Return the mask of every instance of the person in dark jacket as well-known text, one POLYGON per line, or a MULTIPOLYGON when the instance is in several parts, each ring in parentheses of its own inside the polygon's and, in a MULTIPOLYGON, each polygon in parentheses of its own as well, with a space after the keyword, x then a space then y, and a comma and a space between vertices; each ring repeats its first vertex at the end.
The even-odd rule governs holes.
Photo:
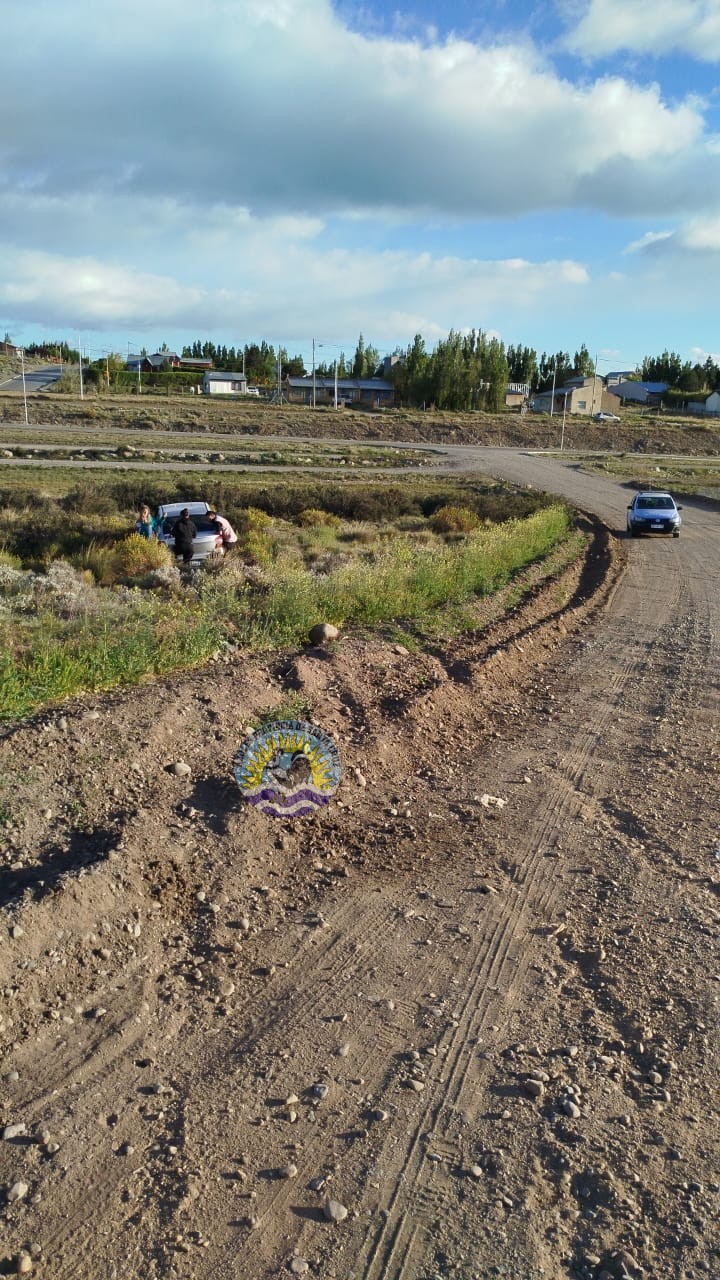
POLYGON ((176 557, 182 556, 183 563, 187 564, 191 562, 193 554, 193 541, 197 534, 197 529, 190 516, 189 510, 185 507, 173 529, 176 557))

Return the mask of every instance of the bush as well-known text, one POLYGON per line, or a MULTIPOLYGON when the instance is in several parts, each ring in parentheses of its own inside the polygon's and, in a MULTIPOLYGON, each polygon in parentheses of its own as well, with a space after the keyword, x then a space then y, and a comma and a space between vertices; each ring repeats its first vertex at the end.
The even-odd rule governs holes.
POLYGON ((304 528, 315 528, 324 527, 338 530, 342 527, 342 522, 338 516, 319 508, 305 508, 300 512, 296 518, 296 523, 304 528))
POLYGON ((266 533, 272 526, 272 516, 258 508, 250 506, 239 510, 237 521, 237 532, 244 534, 266 533))
POLYGON ((174 563, 166 545, 155 539, 148 539, 137 533, 132 533, 114 548, 112 554, 112 566, 116 581, 130 579, 141 579, 153 571, 174 563))
POLYGON ((432 515, 429 522, 434 531, 441 534, 462 533, 468 533, 478 528, 481 521, 475 512, 467 508, 451 505, 447 505, 438 508, 432 515))

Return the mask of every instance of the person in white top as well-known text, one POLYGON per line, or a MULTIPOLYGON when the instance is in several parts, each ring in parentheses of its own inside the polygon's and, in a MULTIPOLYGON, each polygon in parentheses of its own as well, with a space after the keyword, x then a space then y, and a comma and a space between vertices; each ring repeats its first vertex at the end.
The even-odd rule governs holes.
POLYGON ((237 535, 228 520, 220 515, 214 510, 208 511, 208 518, 215 523, 222 537, 224 547, 229 547, 237 543, 237 535))

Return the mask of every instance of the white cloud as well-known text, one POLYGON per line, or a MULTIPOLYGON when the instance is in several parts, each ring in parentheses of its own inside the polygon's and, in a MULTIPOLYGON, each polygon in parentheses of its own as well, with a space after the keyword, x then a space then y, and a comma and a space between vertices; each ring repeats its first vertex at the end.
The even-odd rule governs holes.
POLYGON ((705 260, 712 256, 720 253, 720 217, 704 219, 695 219, 671 231, 649 232, 628 246, 625 252, 630 253, 636 252, 676 256, 681 254, 701 257, 705 260))
POLYGON ((579 23, 566 39, 567 48, 591 60, 621 51, 660 55, 673 52, 682 52, 700 60, 711 62, 720 61, 720 8, 716 0, 591 0, 579 23))
POLYGON ((624 251, 626 254, 641 252, 651 246, 672 238, 674 233, 671 231, 663 231, 661 232, 646 232, 643 236, 629 244, 624 251))
POLYGON ((587 271, 577 262, 486 261, 400 252, 338 251, 325 255, 315 246, 293 246, 279 268, 271 241, 267 252, 260 251, 260 232, 255 231, 256 260, 239 268, 228 267, 223 285, 204 286, 86 258, 68 258, 35 251, 18 254, 0 249, 0 314, 11 310, 21 323, 110 331, 185 326, 188 332, 203 328, 257 334, 308 334, 308 297, 312 298, 312 313, 328 333, 353 334, 360 327, 367 328, 377 343, 408 340, 419 330, 430 340, 452 328, 489 327, 492 314, 512 295, 524 310, 551 293, 557 303, 588 283, 587 271), (359 282, 350 295, 346 284, 350 278, 359 282), (401 295, 406 308, 400 311, 393 301, 401 295))
POLYGON ((662 209, 688 199, 688 181, 705 170, 706 199, 720 198, 720 175, 708 174, 703 118, 698 104, 689 100, 669 107, 657 86, 639 87, 618 75, 578 85, 560 77, 529 44, 475 44, 457 39, 427 43, 367 36, 348 30, 326 0, 211 0, 201 7, 189 0, 159 0, 148 35, 145 6, 131 0, 112 22, 102 4, 88 14, 84 0, 42 6, 31 44, 23 38, 27 21, 22 0, 5 0, 5 37, 16 53, 4 70, 0 108, 15 125, 4 141, 6 183, 18 193, 144 195, 186 203, 248 207, 255 211, 316 214, 391 207, 408 217, 497 215, 551 207, 595 206, 622 212, 659 202, 662 209), (621 183, 607 180, 613 165, 623 166, 621 183))

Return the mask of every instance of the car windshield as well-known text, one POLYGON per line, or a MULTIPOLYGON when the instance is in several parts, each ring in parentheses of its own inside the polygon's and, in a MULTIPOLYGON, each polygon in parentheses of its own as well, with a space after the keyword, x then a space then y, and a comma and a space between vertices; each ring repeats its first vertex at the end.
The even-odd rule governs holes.
POLYGON ((652 495, 639 497, 636 504, 638 508, 652 510, 668 509, 669 510, 674 508, 674 503, 672 497, 665 495, 652 496, 652 495))

